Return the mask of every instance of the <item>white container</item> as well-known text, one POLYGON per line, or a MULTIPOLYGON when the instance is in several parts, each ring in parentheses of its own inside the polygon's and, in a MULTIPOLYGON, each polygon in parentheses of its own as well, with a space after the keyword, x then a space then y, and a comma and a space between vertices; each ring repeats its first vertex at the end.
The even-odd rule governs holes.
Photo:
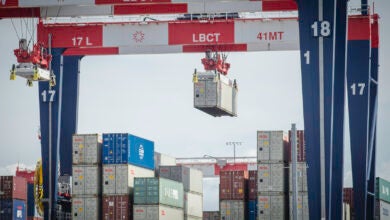
POLYGON ((184 220, 201 220, 204 218, 200 217, 190 216, 184 215, 184 220))
POLYGON ((202 194, 203 192, 203 175, 201 171, 199 170, 183 166, 160 166, 159 172, 159 176, 165 178, 173 180, 180 182, 182 182, 184 187, 184 191, 189 192, 193 192, 202 194))
POLYGON ((75 195, 100 195, 101 193, 101 166, 99 165, 73 165, 72 168, 73 177, 72 180, 72 194, 75 195))
MULTIPOLYGON (((297 165, 297 186, 298 192, 307 192, 307 167, 306 162, 298 162, 297 165)), ((292 166, 290 162, 289 167, 289 187, 291 193, 292 191, 292 166)))
POLYGON ((184 216, 183 209, 164 205, 134 205, 133 208, 133 220, 183 220, 184 216))
POLYGON ((257 134, 257 157, 258 161, 267 161, 282 162, 286 160, 286 156, 284 142, 284 136, 283 131, 258 131, 257 134))
MULTIPOLYGON (((306 193, 298 193, 297 196, 297 216, 299 220, 309 220, 309 215, 308 198, 308 194, 306 193)), ((290 195, 289 201, 290 207, 290 219, 292 219, 293 215, 292 211, 293 209, 293 198, 291 193, 290 195)))
POLYGON ((350 205, 347 203, 343 203, 343 211, 342 209, 343 213, 342 220, 349 220, 351 219, 351 215, 350 210, 351 212, 350 205))
POLYGON ((100 214, 101 210, 100 209, 100 205, 101 203, 100 198, 96 197, 73 197, 72 200, 72 219, 75 220, 83 220, 100 219, 100 214))
POLYGON ((116 165, 103 165, 103 195, 126 194, 131 194, 134 184, 134 177, 154 177, 154 170, 144 168, 126 164, 120 164, 116 165))
POLYGON ((285 196, 283 195, 276 194, 270 193, 266 193, 268 194, 259 194, 258 197, 258 219, 282 220, 286 219, 285 218, 286 213, 284 213, 289 211, 286 209, 285 200, 285 196))
POLYGON ((245 213, 246 205, 245 201, 239 200, 223 200, 221 201, 220 202, 220 213, 221 219, 228 220, 245 220, 246 212, 245 213))
POLYGON ((101 150, 102 140, 101 135, 95 134, 74 134, 72 140, 72 163, 75 164, 99 164, 101 161, 101 150))
POLYGON ((286 190, 285 181, 285 167, 284 163, 270 163, 268 164, 259 164, 258 167, 258 192, 283 192, 286 190))
POLYGON ((382 220, 389 220, 390 218, 390 203, 388 203, 382 200, 376 200, 376 212, 377 218, 375 219, 382 220))
POLYGON ((155 169, 158 170, 159 166, 175 166, 176 164, 176 158, 172 157, 169 156, 158 152, 154 152, 154 159, 155 169))
POLYGON ((203 197, 201 194, 197 194, 189 192, 185 192, 184 195, 184 215, 190 216, 193 217, 199 217, 201 218, 203 214, 203 197))

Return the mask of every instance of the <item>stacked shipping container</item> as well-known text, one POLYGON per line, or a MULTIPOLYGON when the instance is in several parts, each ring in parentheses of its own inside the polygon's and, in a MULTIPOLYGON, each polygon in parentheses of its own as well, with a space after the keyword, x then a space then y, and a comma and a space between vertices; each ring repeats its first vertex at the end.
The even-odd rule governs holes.
POLYGON ((27 184, 26 179, 22 177, 10 176, 0 176, 0 219, 21 220, 26 220, 27 216, 27 203, 26 205, 27 197, 27 184))
POLYGON ((102 202, 103 208, 102 219, 120 219, 124 220, 129 219, 133 219, 132 212, 133 203, 132 199, 135 177, 154 177, 154 142, 126 133, 116 133, 112 134, 103 134, 102 158, 103 166, 102 191, 103 195, 102 202))
POLYGON ((286 207, 287 201, 286 195, 287 189, 285 168, 286 166, 286 146, 287 141, 285 141, 283 131, 257 131, 257 154, 258 166, 257 170, 258 198, 257 196, 258 216, 257 214, 259 220, 266 219, 275 219, 285 220, 287 213, 286 207))
POLYGON ((183 183, 184 193, 184 220, 197 220, 202 219, 203 201, 203 175, 201 171, 187 167, 183 166, 160 166, 159 171, 159 176, 165 178, 183 183))
POLYGON ((101 137, 97 134, 74 134, 72 140, 72 151, 73 149, 72 158, 72 171, 73 175, 72 182, 72 219, 88 220, 89 219, 100 219, 101 191, 101 178, 102 174, 101 157, 101 137))

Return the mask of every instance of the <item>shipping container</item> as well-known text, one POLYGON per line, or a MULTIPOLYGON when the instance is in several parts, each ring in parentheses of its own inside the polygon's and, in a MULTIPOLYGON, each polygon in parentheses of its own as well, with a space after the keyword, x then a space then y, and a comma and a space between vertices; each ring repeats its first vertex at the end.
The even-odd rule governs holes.
POLYGON ((256 220, 257 218, 257 199, 255 200, 249 200, 248 203, 248 219, 251 220, 256 220))
POLYGON ((202 194, 198 194, 189 192, 184 192, 184 213, 185 217, 187 214, 188 218, 187 219, 199 217, 202 218, 203 202, 203 198, 202 194))
POLYGON ((72 199, 72 219, 75 220, 85 220, 100 219, 101 207, 100 208, 101 200, 99 197, 95 196, 85 196, 75 197, 75 195, 72 199))
POLYGON ((277 193, 260 193, 258 196, 258 219, 260 220, 265 219, 280 220, 284 220, 287 214, 288 214, 288 210, 286 207, 286 200, 285 195, 277 193))
POLYGON ((179 165, 181 166, 160 166, 159 171, 159 176, 165 178, 169 179, 183 183, 184 191, 191 192, 199 193, 202 194, 203 192, 203 176, 202 171, 179 165))
POLYGON ((350 205, 346 203, 343 203, 343 211, 342 209, 343 213, 342 212, 343 217, 342 215, 342 220, 349 220, 353 219, 351 217, 351 212, 350 205))
POLYGON ((134 205, 133 208, 133 220, 183 220, 184 216, 183 210, 184 209, 175 207, 163 205, 134 205))
POLYGON ((0 202, 0 219, 3 220, 26 220, 27 218, 27 211, 26 202, 22 200, 16 199, 1 199, 0 202))
POLYGON ((285 164, 283 163, 271 163, 267 164, 263 163, 258 165, 258 192, 282 192, 286 191, 286 187, 285 164))
POLYGON ((154 177, 154 170, 147 169, 145 168, 139 167, 132 165, 120 164, 118 165, 103 165, 103 195, 112 195, 116 194, 120 195, 133 193, 132 192, 134 185, 134 177, 154 177))
POLYGON ((105 220, 131 220, 132 218, 132 206, 131 202, 130 197, 129 195, 112 195, 110 196, 103 196, 102 201, 103 199, 102 206, 102 219, 105 220))
POLYGON ((72 145, 73 149, 72 160, 73 164, 100 164, 101 162, 101 151, 102 139, 101 135, 97 134, 74 134, 72 140, 72 145))
POLYGON ((218 211, 203 211, 203 220, 220 220, 220 212, 218 211))
MULTIPOLYGON (((297 196, 297 218, 300 220, 309 220, 309 216, 308 197, 308 193, 306 192, 304 193, 298 193, 297 196)), ((293 212, 293 198, 291 193, 290 195, 289 201, 290 211, 290 219, 292 219, 293 215, 292 210, 293 212)))
POLYGON ((142 178, 136 177, 134 180, 134 204, 146 205, 159 204, 167 205, 175 207, 183 208, 184 204, 183 203, 184 193, 183 188, 183 184, 179 182, 163 178, 154 178, 156 177, 142 178))
POLYGON ((154 162, 156 171, 158 171, 159 167, 162 166, 175 166, 176 164, 176 158, 157 152, 154 152, 154 162))
POLYGON ((284 136, 283 131, 258 131, 257 134, 257 158, 259 162, 267 162, 271 161, 276 162, 284 162, 286 159, 286 155, 285 151, 287 150, 285 145, 284 142, 284 136))
MULTIPOLYGON (((306 146, 304 140, 304 131, 302 130, 297 130, 297 146, 296 144, 297 150, 297 162, 305 162, 306 160, 306 146)), ((292 160, 291 156, 292 156, 291 150, 292 148, 292 144, 291 139, 292 141, 292 134, 290 129, 289 133, 289 137, 287 153, 288 161, 291 162, 292 160)))
MULTIPOLYGON (((297 165, 297 188, 298 192, 307 192, 307 166, 306 162, 298 162, 297 165)), ((292 164, 289 164, 289 188, 291 192, 292 190, 292 164)))
POLYGON ((390 203, 390 182, 386 180, 379 177, 377 177, 376 180, 376 198, 380 200, 382 200, 386 202, 390 203))
POLYGON ((72 194, 75 195, 101 195, 101 185, 102 187, 101 178, 102 174, 100 165, 73 165, 72 168, 73 177, 72 194))
POLYGON ((248 171, 221 171, 220 174, 220 195, 220 200, 241 200, 246 199, 246 185, 247 187, 246 181, 248 177, 248 171))
POLYGON ((202 111, 215 117, 226 116, 237 116, 237 87, 235 81, 230 80, 229 78, 221 74, 212 72, 197 72, 197 82, 194 82, 194 107, 202 111))
POLYGON ((27 182, 25 178, 24 177, 10 176, 0 176, 0 198, 1 200, 6 199, 18 199, 26 201, 27 199, 27 182))
POLYGON ((221 219, 226 220, 246 220, 247 214, 246 206, 246 202, 243 200, 221 200, 220 203, 220 213, 221 219))
POLYGON ((382 200, 376 200, 376 220, 389 220, 390 218, 390 203, 388 203, 382 200))
POLYGON ((145 168, 154 170, 154 142, 149 140, 138 137, 134 135, 124 133, 122 134, 103 134, 103 143, 102 156, 103 164, 130 164, 145 168))
POLYGON ((257 181, 257 170, 252 170, 248 171, 248 199, 251 200, 256 200, 257 198, 257 188, 258 190, 257 181))

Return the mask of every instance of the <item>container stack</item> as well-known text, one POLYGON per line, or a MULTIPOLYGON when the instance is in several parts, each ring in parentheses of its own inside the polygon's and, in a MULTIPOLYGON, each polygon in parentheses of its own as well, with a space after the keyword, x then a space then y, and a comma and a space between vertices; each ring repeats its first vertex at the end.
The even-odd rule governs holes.
MULTIPOLYGON (((97 134, 74 134, 72 140, 72 147, 73 151, 72 156, 72 171, 73 175, 72 182, 72 219, 88 220, 89 219, 100 219, 101 189, 101 178, 102 174, 101 157, 101 137, 97 134)), ((67 189, 60 189, 65 191, 67 189)))
POLYGON ((257 170, 249 170, 248 173, 248 197, 248 219, 251 220, 256 220, 257 218, 257 191, 258 187, 257 180, 257 170))
POLYGON ((183 187, 183 183, 163 178, 150 177, 148 178, 136 177, 134 180, 134 195, 133 218, 135 220, 184 220, 184 214, 183 207, 184 205, 183 200, 184 194, 183 187))
POLYGON ((183 166, 160 166, 159 171, 159 177, 168 179, 183 183, 184 193, 184 220, 201 220, 203 213, 202 214, 203 206, 203 176, 202 171, 191 168, 183 166))
POLYGON ((247 187, 248 171, 240 170, 238 171, 220 171, 220 194, 219 192, 220 200, 220 215, 221 219, 228 220, 243 220, 247 219, 248 214, 247 209, 247 197, 246 193, 247 191, 247 187))
POLYGON ((286 159, 285 154, 287 142, 284 139, 283 131, 257 131, 257 147, 258 145, 257 153, 258 167, 257 171, 258 185, 258 219, 260 220, 264 219, 281 220, 285 219, 288 212, 286 207, 287 201, 286 192, 287 194, 286 174, 285 170, 286 164, 286 159))
MULTIPOLYGON (((297 130, 296 135, 297 144, 296 142, 297 152, 297 188, 298 192, 297 197, 297 213, 298 219, 307 220, 309 219, 308 195, 307 186, 307 173, 306 152, 306 148, 304 140, 304 130, 297 130)), ((290 208, 290 219, 292 216, 292 211, 293 207, 292 198, 292 165, 291 163, 292 159, 291 154, 292 156, 292 133, 293 132, 289 131, 289 145, 288 149, 289 155, 288 154, 289 166, 289 182, 290 196, 289 200, 290 208)))
POLYGON ((220 220, 220 212, 218 211, 203 211, 203 220, 220 220))
POLYGON ((376 180, 376 191, 375 189, 376 195, 376 212, 375 210, 376 215, 376 219, 380 220, 389 219, 390 219, 390 182, 379 177, 377 177, 376 180))
POLYGON ((157 177, 159 172, 159 167, 162 166, 176 166, 176 158, 163 154, 158 152, 154 152, 154 157, 155 173, 157 177))
POLYGON ((132 214, 132 199, 135 177, 154 177, 154 142, 129 134, 125 133, 103 134, 102 158, 103 166, 103 175, 102 186, 103 196, 102 200, 103 210, 102 219, 120 219, 124 220, 129 219, 133 219, 132 214))
POLYGON ((0 176, 0 219, 25 220, 27 219, 27 203, 26 205, 27 197, 27 184, 26 179, 22 177, 10 176, 0 176))

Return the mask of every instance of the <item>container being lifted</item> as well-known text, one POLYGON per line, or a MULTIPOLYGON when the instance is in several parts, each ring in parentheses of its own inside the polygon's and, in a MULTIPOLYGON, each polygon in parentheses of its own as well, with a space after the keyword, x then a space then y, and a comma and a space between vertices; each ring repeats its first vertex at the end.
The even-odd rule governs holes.
POLYGON ((202 63, 206 72, 197 72, 196 69, 193 76, 194 88, 194 107, 202 111, 215 117, 226 116, 230 116, 232 117, 237 116, 237 109, 236 105, 237 99, 237 85, 236 80, 231 80, 226 76, 231 64, 225 62, 226 56, 222 55, 222 58, 216 51, 213 56, 211 51, 206 51, 206 57, 202 59, 202 63))

